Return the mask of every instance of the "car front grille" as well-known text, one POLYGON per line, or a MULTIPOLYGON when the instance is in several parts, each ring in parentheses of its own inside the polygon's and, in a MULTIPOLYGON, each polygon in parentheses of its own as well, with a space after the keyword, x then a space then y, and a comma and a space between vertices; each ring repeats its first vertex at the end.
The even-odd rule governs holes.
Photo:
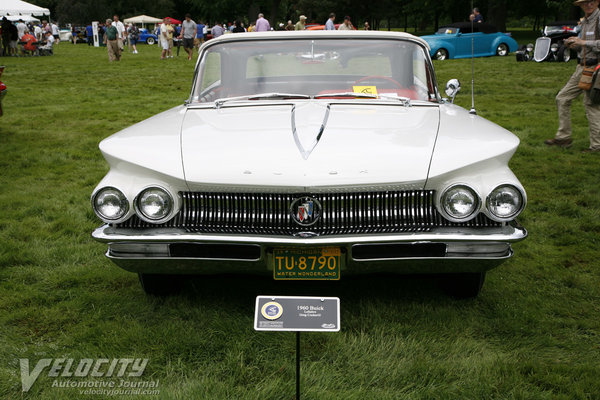
POLYGON ((258 193, 181 192, 182 208, 174 218, 166 223, 158 225, 144 222, 135 216, 116 226, 127 228, 141 229, 152 228, 183 228, 189 232, 276 235, 292 235, 308 232, 319 235, 419 232, 425 232, 437 227, 469 227, 473 228, 501 226, 501 224, 493 221, 481 214, 472 220, 464 223, 455 223, 445 220, 437 211, 434 205, 434 191, 426 190, 411 190, 407 191, 389 191, 330 193, 298 193, 294 194, 258 193), (301 226, 292 217, 290 208, 295 199, 309 196, 322 206, 321 217, 312 226, 301 226))

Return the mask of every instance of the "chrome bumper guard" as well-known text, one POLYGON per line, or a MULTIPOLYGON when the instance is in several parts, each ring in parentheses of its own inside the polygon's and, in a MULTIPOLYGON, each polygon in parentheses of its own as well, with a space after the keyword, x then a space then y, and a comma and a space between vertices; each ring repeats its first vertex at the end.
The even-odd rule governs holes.
POLYGON ((238 235, 191 233, 177 228, 135 229, 117 228, 107 225, 98 228, 91 234, 97 241, 108 244, 106 256, 122 268, 134 272, 157 273, 194 273, 203 274, 226 273, 267 273, 272 270, 272 249, 278 247, 340 247, 343 255, 343 269, 348 273, 374 272, 383 271, 409 273, 450 272, 470 272, 485 271, 498 265, 512 255, 511 243, 526 239, 527 230, 515 223, 502 226, 478 229, 442 227, 426 232, 385 234, 302 237, 255 235, 238 235))

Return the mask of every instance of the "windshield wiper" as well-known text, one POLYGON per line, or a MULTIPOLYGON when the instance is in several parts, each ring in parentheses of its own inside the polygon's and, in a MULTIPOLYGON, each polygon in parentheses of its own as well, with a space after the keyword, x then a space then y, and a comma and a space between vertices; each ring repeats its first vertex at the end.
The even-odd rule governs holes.
POLYGON ((270 93, 265 93, 248 95, 233 97, 219 99, 214 102, 216 109, 220 108, 224 103, 232 101, 254 100, 257 99, 265 99, 280 98, 284 99, 295 98, 299 98, 310 99, 311 97, 310 95, 300 94, 285 93, 269 92, 270 93))
POLYGON ((363 98, 369 98, 376 99, 380 97, 377 95, 365 93, 351 92, 340 92, 338 93, 329 93, 319 94, 314 96, 315 99, 326 97, 342 97, 363 98))
POLYGON ((390 100, 394 100, 401 101, 406 107, 410 106, 410 98, 406 97, 397 96, 382 94, 377 95, 373 94, 366 93, 348 92, 341 92, 337 93, 333 93, 321 94, 314 96, 315 99, 327 97, 339 97, 362 98, 379 99, 390 100))

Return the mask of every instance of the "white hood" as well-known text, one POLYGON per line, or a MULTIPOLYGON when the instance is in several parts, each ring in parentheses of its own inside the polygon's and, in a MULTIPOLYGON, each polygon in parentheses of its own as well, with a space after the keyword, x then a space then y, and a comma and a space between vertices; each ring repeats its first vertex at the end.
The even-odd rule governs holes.
POLYGON ((181 143, 185 178, 191 190, 207 185, 243 186, 248 185, 271 186, 292 189, 326 186, 393 184, 414 187, 424 187, 439 124, 439 108, 430 106, 370 105, 332 104, 328 113, 327 102, 312 101, 275 105, 254 105, 216 109, 188 109, 183 122, 181 143), (322 124, 324 128, 318 139, 322 124))

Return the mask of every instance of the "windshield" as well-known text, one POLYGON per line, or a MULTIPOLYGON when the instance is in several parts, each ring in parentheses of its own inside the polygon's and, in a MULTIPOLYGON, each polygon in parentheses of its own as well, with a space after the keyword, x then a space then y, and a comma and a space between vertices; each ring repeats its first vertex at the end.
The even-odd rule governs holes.
POLYGON ((440 34, 455 34, 458 32, 458 28, 448 27, 445 27, 438 29, 437 33, 440 34))
POLYGON ((348 98, 347 93, 361 93, 373 95, 372 99, 396 97, 427 101, 436 100, 432 72, 424 49, 416 43, 406 40, 368 39, 327 39, 304 38, 299 39, 265 40, 247 40, 220 43, 209 48, 203 53, 192 96, 192 103, 209 103, 228 98, 274 99, 289 98, 348 98))

